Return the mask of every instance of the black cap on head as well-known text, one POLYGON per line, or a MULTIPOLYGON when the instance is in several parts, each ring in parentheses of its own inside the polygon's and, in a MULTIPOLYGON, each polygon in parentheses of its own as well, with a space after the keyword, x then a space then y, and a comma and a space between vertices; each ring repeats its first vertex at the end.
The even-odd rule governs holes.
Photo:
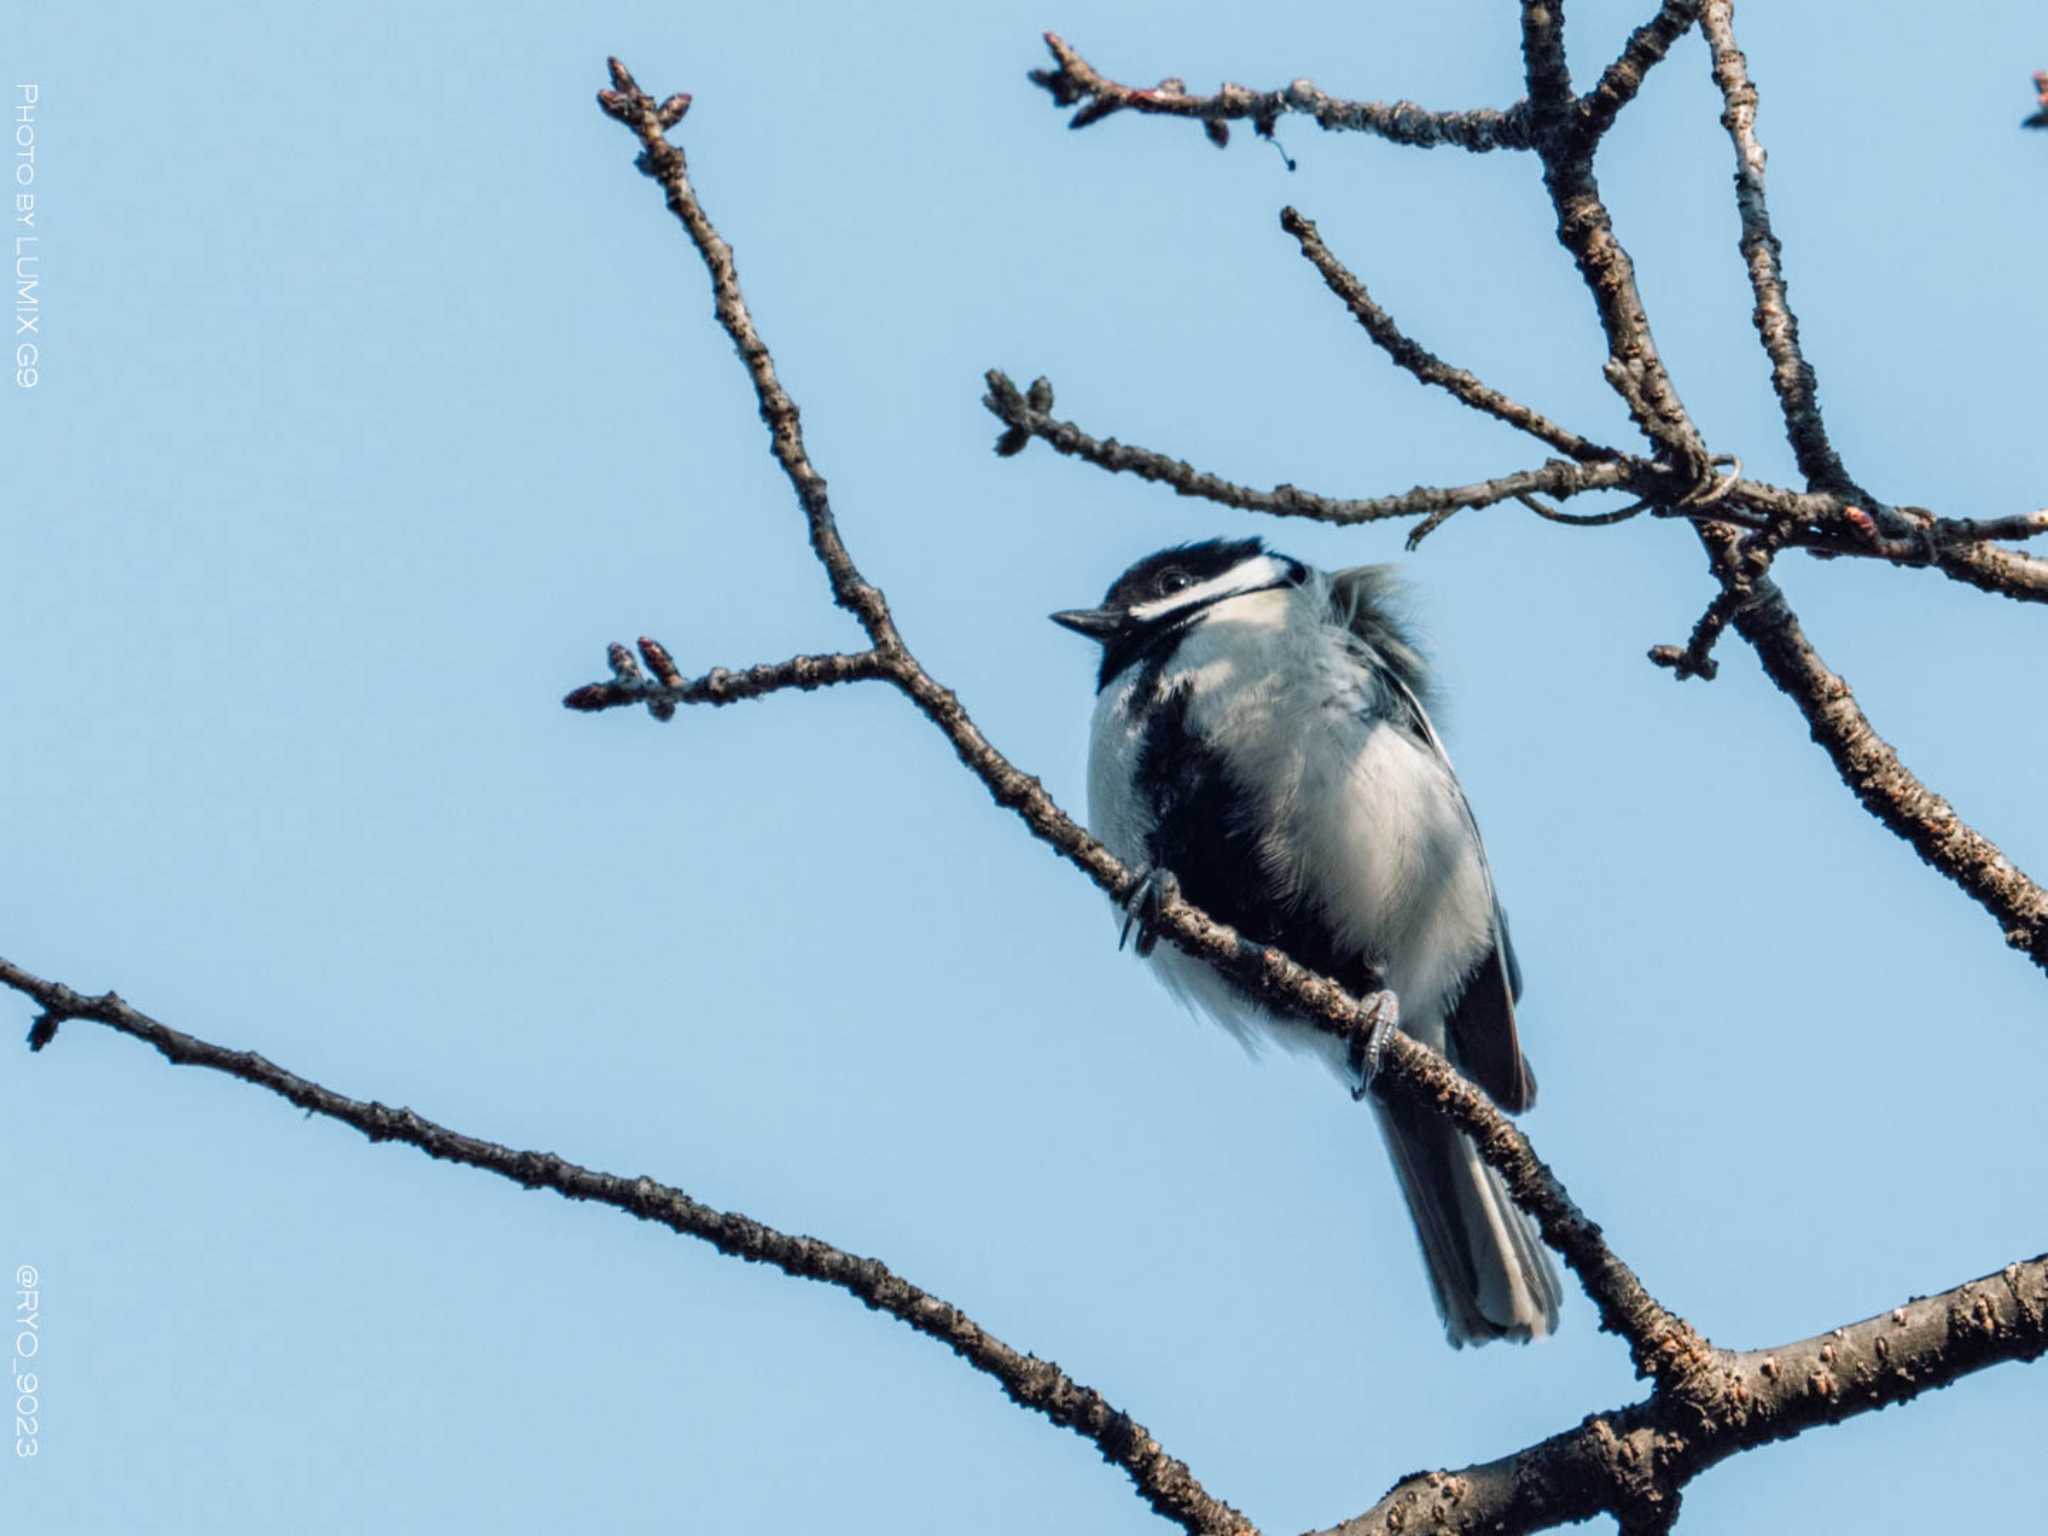
POLYGON ((1166 548, 1135 562, 1110 585, 1100 608, 1062 611, 1050 616, 1053 622, 1106 644, 1130 623, 1130 609, 1169 597, 1175 592, 1214 579, 1247 560, 1266 553, 1261 540, 1255 537, 1235 540, 1213 539, 1166 548))
POLYGON ((1109 587, 1103 606, 1127 609, 1171 595, 1173 591, 1212 580, 1244 562, 1267 552, 1259 537, 1230 540, 1217 538, 1166 548, 1133 564, 1109 587))
MULTIPOLYGON (((1203 602, 1167 609, 1142 619, 1133 611, 1171 599, 1174 594, 1215 580, 1241 565, 1268 554, 1260 538, 1212 539, 1166 548, 1136 562, 1112 583, 1100 608, 1062 611, 1049 616, 1055 623, 1099 642, 1105 649, 1099 682, 1105 684, 1154 641, 1182 629, 1211 602, 1233 594, 1223 591, 1203 602)), ((1306 566, 1276 555, 1288 570, 1287 580, 1300 581, 1306 576, 1306 566)))

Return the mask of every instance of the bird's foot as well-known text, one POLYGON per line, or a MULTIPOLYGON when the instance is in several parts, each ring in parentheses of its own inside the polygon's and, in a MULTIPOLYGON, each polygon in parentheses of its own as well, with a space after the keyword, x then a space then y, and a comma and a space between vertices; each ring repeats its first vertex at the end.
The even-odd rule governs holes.
POLYGON ((1364 1007, 1371 1016, 1371 1021, 1364 1035, 1354 1037, 1351 1043, 1349 1065, 1359 1076, 1359 1082, 1351 1089, 1354 1103, 1368 1097, 1380 1072, 1384 1052, 1393 1032, 1400 1028, 1400 1013, 1398 997, 1392 990, 1382 989, 1365 1000, 1364 1007))
POLYGON ((1171 871, 1157 866, 1147 866, 1140 871, 1138 880, 1124 904, 1125 916, 1119 940, 1120 951, 1129 941, 1134 928, 1138 931, 1136 953, 1141 957, 1150 956, 1158 942, 1157 923, 1165 905, 1179 897, 1178 881, 1171 871))

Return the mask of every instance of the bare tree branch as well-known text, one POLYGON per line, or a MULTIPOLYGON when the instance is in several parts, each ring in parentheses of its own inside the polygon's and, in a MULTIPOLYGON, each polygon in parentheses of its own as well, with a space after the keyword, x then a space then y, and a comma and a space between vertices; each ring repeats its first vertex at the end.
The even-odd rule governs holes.
POLYGON ((1760 581, 1756 600, 1735 613, 1733 623, 1755 649, 1767 674, 1794 702, 1847 785, 1867 810, 1999 921, 2008 943, 2048 971, 2048 892, 2020 871, 1996 845, 1962 821, 1945 799, 1922 783, 1902 762, 1860 709, 1848 684, 1821 661, 1775 582, 1760 581))
POLYGON ((1597 139, 1575 131, 1574 105, 1563 37, 1562 0, 1526 0, 1522 7, 1522 40, 1534 140, 1542 161, 1544 181, 1556 212, 1558 239, 1572 255, 1595 302, 1610 354, 1604 376, 1628 406, 1632 419, 1689 484, 1706 485, 1712 478, 1711 457, 1656 349, 1628 255, 1616 237, 1592 170, 1597 139))
MULTIPOLYGON (((1052 390, 1047 380, 1036 380, 1028 397, 1001 371, 990 370, 983 404, 1008 427, 997 452, 1014 453, 1035 437, 1057 451, 1103 468, 1169 486, 1178 493, 1238 509, 1345 525, 1483 507, 1537 491, 1561 497, 1629 485, 1631 475, 1651 468, 1643 461, 1617 459, 1572 463, 1554 459, 1537 468, 1465 486, 1414 488, 1394 495, 1359 499, 1332 498, 1284 484, 1265 492, 1239 485, 1158 452, 1091 435, 1073 423, 1052 417, 1052 390)), ((1418 540, 1431 524, 1411 535, 1411 546, 1418 540)))
POLYGON ((1298 240, 1302 252, 1377 345, 1422 383, 1441 387, 1472 408, 1542 440, 1572 458, 1583 462, 1616 457, 1613 451, 1554 424, 1538 412, 1489 387, 1467 370, 1447 364, 1403 333, 1387 313, 1373 301, 1367 289, 1327 248, 1313 222, 1289 207, 1282 210, 1281 226, 1298 240))
POLYGON ((1737 478, 1724 503, 1768 518, 1782 547, 1803 549, 1820 556, 1876 558, 1901 566, 1935 568, 1952 578, 2019 601, 2048 601, 2048 562, 1998 547, 1992 540, 2026 540, 2048 531, 2048 510, 1991 519, 1941 518, 1923 508, 1905 506, 1889 508, 1888 521, 1905 531, 1887 535, 1857 498, 1826 492, 1799 492, 1758 481, 1737 478))
POLYGON ((1079 106, 1068 126, 1082 129, 1121 110, 1199 120, 1213 143, 1227 145, 1229 121, 1251 120, 1257 133, 1270 137, 1281 114, 1307 115, 1326 131, 1360 131, 1403 145, 1422 147, 1450 144, 1473 151, 1528 147, 1526 117, 1520 104, 1504 112, 1486 109, 1437 113, 1405 101, 1390 104, 1332 98, 1307 79, 1296 79, 1283 90, 1257 91, 1226 82, 1214 96, 1190 96, 1179 79, 1168 79, 1149 89, 1124 85, 1104 77, 1054 32, 1043 35, 1058 67, 1030 71, 1032 81, 1048 91, 1057 107, 1079 106))
POLYGON ((788 1234, 736 1212, 720 1211, 649 1177, 629 1177, 588 1169, 550 1153, 515 1149, 445 1128, 405 1108, 349 1098, 272 1063, 254 1052, 233 1050, 181 1032, 134 1008, 112 992, 89 997, 0 959, 0 984, 34 1000, 42 1010, 29 1036, 32 1049, 48 1044, 62 1021, 93 1021, 152 1046, 173 1064, 204 1066, 278 1095, 299 1108, 356 1128, 373 1142, 400 1141, 430 1155, 577 1200, 597 1202, 710 1244, 724 1254, 772 1266, 793 1277, 834 1285, 946 1346, 974 1368, 994 1378, 1012 1400, 1093 1442, 1109 1462, 1126 1470, 1147 1504, 1191 1533, 1218 1536, 1252 1536, 1255 1528, 1231 1507, 1211 1497, 1184 1464, 1168 1456, 1145 1428, 1050 1361, 1017 1351, 952 1305, 903 1279, 878 1260, 851 1254, 817 1238, 788 1234))
MULTIPOLYGON (((1499 1110, 1439 1055, 1404 1034, 1391 1037, 1382 1080, 1437 1106, 1465 1128, 1593 1292, 1606 1321, 1653 1340, 1646 1368, 1659 1378, 1652 1395, 1494 1463, 1405 1479, 1369 1512, 1334 1529, 1349 1536, 1372 1532, 1534 1531, 1611 1510, 1633 1529, 1652 1529, 1685 1482, 1739 1451, 1914 1397, 1995 1363, 2035 1359, 2048 1350, 2048 1255, 1854 1325, 1771 1350, 1715 1351, 1649 1298, 1499 1110)), ((405 1109, 348 1098, 251 1053, 223 1047, 169 1027, 110 993, 91 997, 0 960, 0 982, 40 1005, 32 1040, 47 1044, 61 1022, 90 1019, 152 1046, 172 1062, 226 1073, 364 1133, 570 1198, 598 1202, 710 1243, 720 1251, 840 1288, 942 1343, 1000 1384, 1012 1399, 1087 1438, 1129 1475, 1151 1507, 1187 1530, 1249 1536, 1257 1528, 1211 1494, 1138 1423, 1048 1361, 1020 1353, 950 1305, 870 1259, 700 1203, 671 1185, 587 1169, 551 1153, 518 1150, 448 1129, 405 1109)), ((1266 950, 1264 963, 1282 977, 1299 967, 1266 950)), ((1188 909, 1221 942, 1243 944, 1188 909)))
MULTIPOLYGON (((2048 970, 2048 895, 1907 770, 1863 715, 1845 683, 1822 663, 1776 584, 1754 563, 1769 547, 1742 547, 1740 531, 1713 521, 1694 522, 1723 592, 1744 581, 1753 589, 1711 609, 1694 636, 1710 645, 1719 622, 1731 621, 1756 650, 1769 676, 1794 700, 1849 788, 1871 813, 2000 920, 2008 942, 2048 970)), ((1561 0, 1523 0, 1524 51, 1539 154, 1558 219, 1559 239, 1575 255, 1610 340, 1609 382, 1638 403, 1637 422, 1668 453, 1705 471, 1711 461, 1656 352, 1629 258, 1618 242, 1592 173, 1590 148, 1564 131, 1561 98, 1570 91, 1563 53, 1561 0)), ((1725 0, 1711 0, 1706 27, 1726 26, 1725 0)), ((1796 362, 1796 333, 1780 328, 1779 343, 1796 362)), ((1687 647, 1688 660, 1704 662, 1704 648, 1687 647)))
MULTIPOLYGON (((645 677, 624 647, 614 646, 610 657, 614 675, 610 682, 590 684, 572 691, 562 701, 567 708, 589 712, 644 703, 661 718, 671 717, 677 704, 725 705, 787 690, 811 691, 821 687, 887 677, 887 665, 877 651, 796 656, 779 663, 758 665, 736 672, 719 667, 690 681, 656 664, 656 679, 645 677)), ((667 662, 667 652, 656 642, 643 637, 639 643, 643 653, 656 653, 667 662)))
POLYGON ((1755 133, 1757 94, 1747 75, 1746 59, 1734 41, 1732 0, 1706 0, 1701 24, 1711 47, 1714 77, 1726 104, 1721 119, 1736 153, 1735 197, 1742 230, 1740 246, 1755 298, 1754 323, 1771 365, 1771 376, 1799 468, 1813 489, 1832 491, 1868 502, 1867 494, 1854 484, 1826 434, 1818 402, 1816 377, 1800 348, 1798 322, 1787 301, 1780 244, 1772 228, 1765 195, 1765 152, 1755 133))
POLYGON ((1670 668, 1680 680, 1696 677, 1710 680, 1718 676, 1718 663, 1711 654, 1739 605, 1745 600, 1742 592, 1730 584, 1718 591, 1695 625, 1688 642, 1682 647, 1665 644, 1652 646, 1647 655, 1654 664, 1670 668))
POLYGON ((883 596, 859 577, 839 537, 822 478, 812 466, 804 449, 798 410, 780 384, 769 349, 757 332, 740 291, 731 250, 706 217, 689 184, 683 154, 664 136, 686 113, 691 97, 680 93, 658 104, 638 90, 621 63, 610 60, 614 89, 597 93, 600 108, 633 131, 644 147, 639 167, 664 187, 670 212, 683 224, 711 276, 716 315, 737 350, 754 387, 762 419, 771 432, 771 452, 798 496, 814 551, 825 570, 835 602, 855 615, 879 652, 889 653, 901 646, 883 596))
MULTIPOLYGON (((1263 491, 1224 479, 1164 453, 1092 435, 1074 423, 1052 416, 1053 386, 1042 378, 1022 392, 1004 372, 990 370, 983 405, 1006 426, 996 452, 1013 455, 1038 438, 1063 455, 1168 486, 1179 494, 1247 511, 1344 525, 1414 516, 1425 519, 1406 538, 1411 550, 1454 512, 1516 499, 1553 521, 1580 527, 1608 525, 1648 508, 1661 516, 1732 523, 1754 531, 1771 530, 1775 547, 1793 547, 1824 557, 1875 558, 1906 566, 1934 566, 1952 577, 2021 601, 2048 601, 2048 563, 1985 543, 2048 532, 2048 511, 1984 520, 1936 518, 1920 509, 1897 509, 1915 534, 1896 538, 1881 534, 1870 516, 1839 495, 1798 491, 1739 477, 1728 480, 1723 497, 1710 506, 1687 506, 1687 492, 1667 464, 1587 444, 1600 457, 1573 464, 1551 461, 1536 469, 1462 486, 1424 487, 1376 498, 1337 498, 1284 484, 1263 491), (1570 496, 1611 488, 1637 497, 1642 505, 1588 516, 1562 514, 1528 501, 1534 495, 1570 496)), ((1422 356, 1471 381, 1477 392, 1500 399, 1511 414, 1488 410, 1504 421, 1522 406, 1422 351, 1422 356)), ((1658 646, 1651 653, 1662 665, 1681 654, 1678 647, 1658 646)), ((1712 668, 1686 668, 1680 674, 1712 677, 1712 668)), ((1552 424, 1529 412, 1546 429, 1552 424)))
POLYGON ((2048 560, 2004 549, 1991 544, 1977 543, 1946 550, 1937 561, 1938 567, 1951 577, 1989 592, 2022 601, 2048 602, 2048 560))
POLYGON ((1768 578, 1772 561, 1788 525, 1776 523, 1763 531, 1739 537, 1711 537, 1708 541, 1711 565, 1721 588, 1697 622, 1685 647, 1661 645, 1651 647, 1648 658, 1655 664, 1671 668, 1679 681, 1695 677, 1712 680, 1719 669, 1711 654, 1723 633, 1736 616, 1760 601, 1765 593, 1777 591, 1768 578))
POLYGON ((1620 111, 1635 98, 1649 70, 1664 59, 1671 48, 1698 19, 1701 0, 1664 0, 1657 14, 1633 32, 1620 55, 1607 67, 1597 85, 1580 100, 1580 131, 1597 142, 1612 126, 1620 111))
MULTIPOLYGON (((1812 370, 1799 350, 1796 319, 1786 303, 1780 253, 1764 196, 1763 153, 1754 133, 1755 92, 1733 34, 1729 0, 1665 0, 1584 97, 1574 97, 1563 45, 1562 1, 1523 5, 1523 44, 1530 95, 1509 114, 1518 125, 1516 147, 1538 148, 1559 222, 1559 239, 1572 254, 1595 300, 1611 353, 1606 373, 1640 427, 1689 486, 1706 485, 1710 457, 1655 348, 1628 256, 1617 240, 1592 171, 1592 157, 1612 119, 1635 95, 1645 71, 1663 58, 1704 9, 1716 80, 1727 104, 1723 119, 1736 149, 1743 253, 1757 299, 1755 315, 1792 440, 1811 487, 1806 496, 1744 481, 1732 501, 1812 524, 1785 532, 1783 546, 1934 567, 1958 580, 2023 601, 2048 600, 2048 562, 1993 548, 1985 540, 2029 536, 2043 526, 2030 518, 2001 520, 2005 527, 1938 519, 1930 526, 1861 492, 1842 469, 1821 424, 1812 370), (1873 536, 1859 529, 1855 514, 1886 525, 1873 536)), ((1285 110, 1285 93, 1253 93, 1233 86, 1215 98, 1191 97, 1178 88, 1143 91, 1105 80, 1063 41, 1050 37, 1060 71, 1041 73, 1041 82, 1067 105, 1087 99, 1090 122, 1121 108, 1209 120, 1285 110)), ((1304 250, 1346 301, 1369 331, 1411 371, 1575 456, 1607 452, 1501 396, 1508 410, 1496 410, 1486 386, 1403 337, 1350 273, 1304 241, 1304 250), (1414 348, 1413 364, 1396 349, 1414 348)), ((1294 498, 1288 507, 1257 505, 1225 495, 1212 498, 1251 510, 1320 517, 1316 498, 1294 498)), ((1291 230, 1314 227, 1290 212, 1283 218, 1291 230)), ((1215 483, 1243 498, 1261 494, 1215 483)))
POLYGON ((1507 1457, 1457 1472, 1422 1473, 1400 1482, 1373 1509, 1318 1536, 1460 1536, 1480 1532, 1532 1532, 1613 1512, 1627 1529, 1656 1529, 1676 1511, 1678 1489, 1734 1454, 1915 1398, 1996 1363, 2036 1360, 2048 1351, 2048 1256, 2042 1256, 1843 1328, 1770 1350, 1722 1352, 1680 1392, 1658 1392, 1645 1402, 1588 1417, 1582 1424, 1507 1457))
POLYGON ((1930 564, 1930 550, 1936 555, 1987 541, 2026 540, 2048 531, 2048 510, 1985 519, 1940 517, 1925 508, 1906 506, 1889 508, 1908 532, 1901 537, 1881 534, 1859 498, 1826 491, 1799 491, 1738 476, 1728 491, 1735 504, 1751 507, 1785 526, 1787 544, 1816 549, 1828 555, 1866 555, 1906 564, 1930 564))
POLYGON ((1923 509, 1907 508, 1902 510, 1930 519, 1931 528, 1944 548, 1981 541, 1998 540, 2024 540, 2048 532, 2048 509, 1998 518, 1982 519, 1955 519, 1934 517, 1923 509))

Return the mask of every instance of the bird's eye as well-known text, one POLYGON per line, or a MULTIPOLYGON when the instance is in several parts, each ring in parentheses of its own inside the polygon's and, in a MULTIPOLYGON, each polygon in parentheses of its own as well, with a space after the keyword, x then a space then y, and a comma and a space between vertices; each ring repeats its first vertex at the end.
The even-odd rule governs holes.
POLYGON ((1158 580, 1158 587, 1162 594, 1171 594, 1183 590, 1192 584, 1192 579, 1184 570, 1170 569, 1161 574, 1158 580))

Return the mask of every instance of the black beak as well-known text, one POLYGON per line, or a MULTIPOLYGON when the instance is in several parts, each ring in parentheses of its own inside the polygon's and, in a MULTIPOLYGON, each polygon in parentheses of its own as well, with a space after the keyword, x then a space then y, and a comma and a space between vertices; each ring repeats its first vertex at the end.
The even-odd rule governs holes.
POLYGON ((1100 642, 1105 642, 1123 628, 1125 616, 1121 610, 1113 608, 1058 611, 1049 616, 1053 623, 1100 642))

